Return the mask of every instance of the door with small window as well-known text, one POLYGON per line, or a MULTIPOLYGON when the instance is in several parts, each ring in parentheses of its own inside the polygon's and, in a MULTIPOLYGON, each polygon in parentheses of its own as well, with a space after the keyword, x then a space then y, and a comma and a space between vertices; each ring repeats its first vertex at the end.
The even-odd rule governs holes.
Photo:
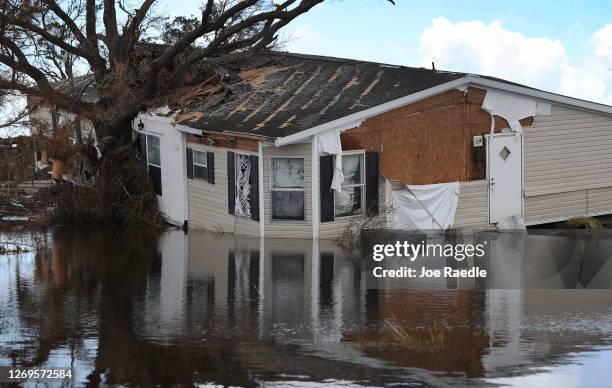
POLYGON ((522 216, 523 197, 522 178, 522 135, 513 133, 499 133, 487 137, 487 141, 489 192, 489 223, 497 223, 506 218, 517 215, 522 216))

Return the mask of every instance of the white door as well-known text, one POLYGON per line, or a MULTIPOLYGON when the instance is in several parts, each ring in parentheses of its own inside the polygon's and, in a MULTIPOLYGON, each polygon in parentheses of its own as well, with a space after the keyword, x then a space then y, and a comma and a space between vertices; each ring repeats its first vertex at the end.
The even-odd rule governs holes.
POLYGON ((508 217, 516 215, 522 216, 523 195, 522 182, 522 135, 513 133, 503 133, 487 136, 487 168, 489 184, 489 223, 496 223, 508 217))

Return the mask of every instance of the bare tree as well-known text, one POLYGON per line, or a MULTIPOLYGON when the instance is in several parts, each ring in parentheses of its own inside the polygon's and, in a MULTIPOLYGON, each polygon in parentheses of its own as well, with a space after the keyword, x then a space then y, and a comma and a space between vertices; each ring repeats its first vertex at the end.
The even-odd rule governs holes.
POLYGON ((204 0, 198 18, 187 17, 167 26, 165 36, 156 36, 166 44, 154 54, 143 52, 141 43, 148 38, 155 37, 154 28, 164 23, 153 10, 156 0, 143 0, 137 5, 128 0, 0 0, 0 90, 11 90, 38 97, 61 109, 90 118, 94 124, 95 133, 104 158, 116 148, 131 141, 130 122, 141 111, 164 102, 181 86, 193 79, 196 69, 218 66, 236 56, 247 55, 275 44, 280 29, 324 0, 204 0), (82 97, 86 88, 94 88, 98 97, 96 101, 88 101, 82 97), (88 77, 75 77, 79 73, 88 77))

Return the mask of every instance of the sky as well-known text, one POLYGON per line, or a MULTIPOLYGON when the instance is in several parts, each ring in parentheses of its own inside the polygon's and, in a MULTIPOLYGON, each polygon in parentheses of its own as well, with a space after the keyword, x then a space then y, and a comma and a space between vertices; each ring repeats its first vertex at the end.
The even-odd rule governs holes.
MULTIPOLYGON (((286 51, 350 58, 402 65, 430 67, 433 60, 437 69, 495 76, 548 91, 612 105, 612 1, 552 0, 523 1, 475 0, 422 1, 396 0, 395 6, 384 0, 328 0, 294 21, 282 31, 286 51)), ((169 16, 198 15, 201 1, 189 0, 160 0, 156 10, 169 16)))
POLYGON ((491 75, 553 92, 594 101, 612 104, 612 1, 581 1, 577 0, 543 1, 450 0, 433 2, 397 0, 394 6, 383 0, 345 0, 324 3, 295 21, 286 33, 291 39, 286 46, 288 51, 361 59, 401 65, 430 67, 433 60, 437 69, 491 75))
POLYGON ((402 65, 431 67, 432 60, 437 69, 491 75, 553 92, 594 101, 612 104, 612 2, 568 0, 552 1, 508 1, 452 0, 434 2, 397 0, 394 6, 382 0, 345 0, 325 3, 294 22, 288 35, 293 37, 286 46, 291 51, 354 58, 402 65))

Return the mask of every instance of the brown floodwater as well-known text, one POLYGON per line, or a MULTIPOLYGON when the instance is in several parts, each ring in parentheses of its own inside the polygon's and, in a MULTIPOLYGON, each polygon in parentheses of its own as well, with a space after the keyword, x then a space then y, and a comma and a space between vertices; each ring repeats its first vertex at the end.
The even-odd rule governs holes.
MULTIPOLYGON (((223 386, 420 386, 493 385, 562 387, 612 386, 612 306, 610 248, 604 243, 575 243, 571 249, 598 249, 597 271, 589 271, 583 258, 574 268, 569 259, 559 264, 550 245, 537 245, 555 237, 537 236, 536 241, 523 241, 537 257, 524 256, 494 265, 502 269, 495 274, 505 286, 492 289, 481 281, 458 281, 438 280, 414 282, 405 288, 382 282, 373 288, 367 274, 372 265, 371 258, 344 252, 328 241, 249 239, 193 232, 94 231, 60 228, 38 235, 0 235, 0 241, 8 239, 28 245, 40 244, 40 250, 0 256, 0 366, 71 367, 74 372, 73 386, 123 385, 160 386, 213 384, 223 386), (543 263, 541 268, 529 269, 533 262, 543 263), (553 259, 543 257, 552 250, 553 259)), ((494 249, 516 252, 517 240, 499 242, 494 249)))

